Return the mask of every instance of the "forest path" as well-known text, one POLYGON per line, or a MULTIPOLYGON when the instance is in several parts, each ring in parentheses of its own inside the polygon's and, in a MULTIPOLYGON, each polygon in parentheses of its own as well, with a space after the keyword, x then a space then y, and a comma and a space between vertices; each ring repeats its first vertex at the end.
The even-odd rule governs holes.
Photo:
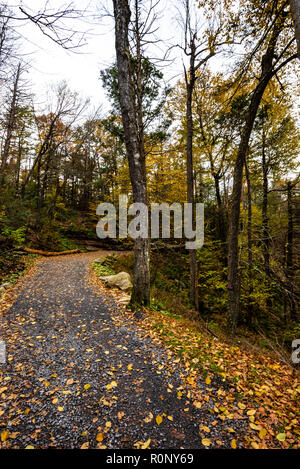
MULTIPOLYGON (((166 349, 139 333, 139 327, 133 324, 129 325, 115 319, 119 309, 110 298, 101 297, 94 287, 85 278, 92 261, 103 252, 90 253, 41 260, 37 264, 32 275, 27 276, 15 302, 2 319, 0 338, 6 342, 8 360, 6 364, 0 364, 0 432, 2 436, 1 448, 25 448, 29 445, 38 448, 54 447, 59 448, 140 448, 144 442, 149 448, 203 448, 203 436, 213 440, 212 446, 230 447, 231 436, 225 423, 209 412, 193 406, 182 380, 185 371, 169 353, 166 349), (208 426, 210 431, 207 435, 199 434, 199 424, 208 426), (162 416, 162 424, 157 417, 162 416)), ((231 421, 230 426, 240 430, 243 426, 241 421, 231 421)))

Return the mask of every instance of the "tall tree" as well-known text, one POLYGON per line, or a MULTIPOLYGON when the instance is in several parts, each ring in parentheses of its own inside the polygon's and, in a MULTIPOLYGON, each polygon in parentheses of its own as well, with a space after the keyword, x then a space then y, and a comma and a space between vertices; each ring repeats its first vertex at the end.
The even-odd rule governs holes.
MULTIPOLYGON (((184 41, 183 52, 188 58, 188 68, 184 66, 184 73, 186 89, 186 166, 187 188, 187 202, 193 205, 195 200, 194 187, 195 180, 194 169, 193 146, 194 129, 193 108, 193 100, 196 81, 201 67, 208 62, 209 59, 214 56, 219 45, 218 40, 221 29, 220 27, 215 30, 210 30, 204 35, 205 39, 201 42, 199 40, 200 31, 199 20, 190 0, 183 0, 183 15, 182 24, 184 32, 184 41)), ((197 311, 199 307, 198 290, 197 253, 195 249, 189 249, 190 269, 190 302, 197 311)))
POLYGON ((293 19, 295 28, 295 35, 297 43, 298 58, 300 59, 300 0, 289 0, 290 2, 290 6, 293 19))
POLYGON ((7 116, 6 131, 3 150, 1 156, 1 162, 0 171, 3 176, 4 171, 6 167, 9 156, 10 147, 12 135, 14 130, 14 128, 16 121, 16 116, 18 104, 19 84, 21 72, 21 63, 19 63, 15 74, 11 100, 7 116))
MULTIPOLYGON (((138 116, 141 111, 136 109, 136 101, 134 91, 131 62, 129 40, 129 28, 131 13, 129 5, 127 0, 113 0, 115 24, 115 42, 118 72, 118 79, 121 110, 126 149, 128 158, 134 203, 142 203, 147 205, 147 192, 146 177, 145 154, 141 144, 139 133, 138 116)), ((133 288, 131 300, 131 304, 149 304, 150 296, 149 239, 141 236, 135 239, 134 250, 134 257, 133 288)))
POLYGON ((294 40, 288 40, 282 45, 282 49, 278 52, 277 47, 280 36, 285 29, 286 23, 287 13, 281 4, 276 4, 277 8, 267 12, 268 23, 267 28, 268 33, 265 36, 267 43, 263 40, 265 48, 261 61, 261 70, 257 85, 253 91, 248 109, 246 113, 245 120, 237 153, 234 170, 230 220, 229 227, 228 256, 228 289, 229 293, 228 312, 228 330, 230 334, 234 334, 236 329, 237 323, 240 313, 240 285, 239 252, 238 244, 239 234, 240 208, 244 165, 250 139, 256 116, 265 91, 270 81, 287 63, 296 58, 296 54, 291 54, 289 50, 294 40))

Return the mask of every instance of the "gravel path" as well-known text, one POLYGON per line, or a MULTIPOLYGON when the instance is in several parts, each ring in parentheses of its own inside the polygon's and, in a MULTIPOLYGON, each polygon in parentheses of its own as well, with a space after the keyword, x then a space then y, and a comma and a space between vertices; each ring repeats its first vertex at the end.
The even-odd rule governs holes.
MULTIPOLYGON (((197 409, 192 403, 182 381, 184 372, 171 356, 168 351, 140 333, 138 326, 125 324, 117 321, 117 307, 110 298, 100 298, 93 286, 86 282, 85 276, 92 260, 100 256, 99 252, 43 260, 37 263, 34 273, 26 279, 16 301, 2 320, 0 338, 6 342, 8 362, 0 366, 0 432, 3 436, 0 448, 24 448, 29 445, 35 448, 140 448, 142 443, 151 448, 202 448, 203 435, 199 434, 199 424, 207 425, 211 431, 206 435, 212 442, 211 447, 229 447, 232 436, 228 431, 228 423, 222 421, 206 408, 197 409), (162 416, 162 423, 156 420, 157 416, 162 416)), ((230 421, 230 426, 240 431, 243 426, 242 421, 230 421)), ((208 407, 213 407, 215 402, 207 402, 208 407)), ((212 385, 218 390, 219 386, 217 382, 212 385)), ((205 393, 205 383, 199 383, 202 387, 205 393)))

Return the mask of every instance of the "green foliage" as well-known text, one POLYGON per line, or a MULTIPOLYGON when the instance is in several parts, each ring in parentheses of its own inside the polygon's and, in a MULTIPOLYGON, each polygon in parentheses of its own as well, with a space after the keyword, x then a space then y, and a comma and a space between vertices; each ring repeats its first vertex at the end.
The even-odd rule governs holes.
MULTIPOLYGON (((167 130, 171 123, 162 113, 167 97, 171 90, 167 87, 162 88, 163 78, 163 74, 148 58, 144 57, 141 62, 142 86, 141 92, 142 98, 142 109, 144 120, 144 125, 150 139, 154 142, 165 138, 167 130), (159 123, 156 122, 159 117, 162 117, 159 123)), ((103 86, 113 106, 113 110, 117 115, 121 115, 120 106, 120 99, 118 85, 118 76, 116 63, 108 68, 100 72, 103 86)), ((117 124, 116 120, 111 118, 105 121, 113 131, 114 135, 118 135, 124 141, 123 135, 122 126, 117 124)), ((138 68, 136 59, 131 57, 132 70, 135 78, 132 82, 137 83, 136 76, 138 68)), ((138 96, 138 91, 136 88, 134 96, 138 96)))
POLYGON ((106 265, 102 264, 94 263, 93 265, 96 272, 98 276, 103 276, 114 275, 116 272, 110 267, 106 265))
POLYGON ((12 244, 14 248, 19 248, 24 244, 26 227, 21 227, 15 230, 11 229, 12 228, 5 226, 2 230, 2 236, 6 237, 12 244))

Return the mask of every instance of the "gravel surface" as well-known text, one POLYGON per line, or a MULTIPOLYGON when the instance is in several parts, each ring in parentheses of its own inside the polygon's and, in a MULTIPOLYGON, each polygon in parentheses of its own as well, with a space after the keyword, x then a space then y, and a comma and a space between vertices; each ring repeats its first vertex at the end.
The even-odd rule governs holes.
MULTIPOLYGON (((198 409, 193 405, 188 391, 181 380, 185 372, 166 349, 140 333, 139 327, 131 322, 118 320, 118 307, 110 297, 103 298, 85 278, 92 261, 103 254, 99 252, 47 259, 38 262, 33 274, 26 279, 16 301, 2 319, 0 338, 6 342, 8 360, 6 364, 0 364, 0 433, 8 430, 9 436, 0 443, 1 448, 24 448, 29 445, 35 448, 140 448, 146 441, 149 448, 203 448, 203 436, 211 440, 211 447, 230 447, 232 435, 228 430, 229 422, 220 420, 210 409, 214 407, 214 400, 210 398, 204 408, 198 409), (211 430, 204 436, 199 430, 200 423, 211 430), (156 421, 157 416, 162 416, 162 422, 156 421)), ((229 426, 241 434, 243 430, 243 420, 231 420, 229 426)), ((222 384, 216 379, 212 384, 216 393, 222 384)), ((205 393, 205 383, 200 381, 199 386, 205 393)))

